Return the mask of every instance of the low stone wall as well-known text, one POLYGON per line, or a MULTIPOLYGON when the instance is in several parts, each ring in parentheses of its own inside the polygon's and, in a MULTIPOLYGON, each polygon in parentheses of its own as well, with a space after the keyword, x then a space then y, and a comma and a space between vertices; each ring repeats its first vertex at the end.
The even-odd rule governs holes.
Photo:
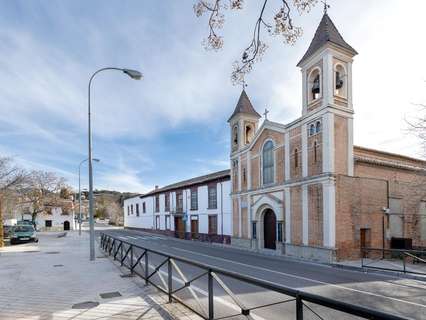
POLYGON ((334 249, 330 249, 321 247, 306 246, 300 245, 285 244, 282 249, 282 253, 286 255, 286 256, 304 259, 314 261, 325 263, 332 263, 336 261, 336 252, 334 249))

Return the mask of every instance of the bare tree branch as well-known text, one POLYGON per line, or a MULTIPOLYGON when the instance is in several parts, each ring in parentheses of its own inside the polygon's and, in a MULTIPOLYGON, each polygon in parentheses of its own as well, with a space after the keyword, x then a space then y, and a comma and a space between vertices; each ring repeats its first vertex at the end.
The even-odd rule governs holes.
MULTIPOLYGON (((281 36, 284 43, 293 45, 302 34, 302 29, 293 24, 289 0, 263 0, 263 2, 258 19, 256 20, 251 41, 243 52, 241 60, 236 60, 233 64, 233 70, 231 74, 231 80, 234 85, 244 83, 244 79, 247 74, 252 71, 254 64, 262 58, 268 47, 262 39, 261 34, 262 30, 266 29, 269 34, 273 36, 281 36), (274 1, 280 3, 279 7, 274 16, 274 24, 270 23, 264 18, 267 5, 269 1, 274 1)), ((224 44, 223 37, 217 33, 223 27, 225 20, 223 11, 228 9, 233 10, 243 10, 244 0, 216 0, 212 1, 202 0, 198 0, 194 5, 194 12, 198 18, 207 13, 209 14, 209 34, 207 38, 203 40, 203 45, 207 50, 211 49, 217 51, 221 49, 224 44)), ((304 12, 309 12, 318 0, 293 0, 292 4, 301 15, 304 12)))

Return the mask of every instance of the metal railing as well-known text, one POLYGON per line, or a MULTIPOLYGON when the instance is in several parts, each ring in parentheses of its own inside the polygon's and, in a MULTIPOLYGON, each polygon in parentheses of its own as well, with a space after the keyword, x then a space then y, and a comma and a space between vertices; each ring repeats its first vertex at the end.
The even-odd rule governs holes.
POLYGON ((426 271, 414 270, 412 269, 415 264, 425 264, 425 270, 426 270, 426 251, 418 250, 394 249, 372 248, 361 248, 362 254, 361 264, 362 268, 366 268, 389 271, 401 272, 405 274, 409 274, 426 275, 426 271))
POLYGON ((168 295, 168 302, 176 301, 184 305, 204 319, 208 320, 252 318, 262 319, 258 312, 267 308, 274 308, 285 305, 285 315, 282 310, 271 317, 271 313, 263 319, 281 319, 285 316, 291 316, 298 320, 314 317, 318 319, 346 319, 347 315, 370 319, 401 320, 405 318, 389 314, 310 293, 300 291, 292 288, 209 265, 193 261, 189 259, 146 248, 102 232, 100 240, 100 247, 108 255, 119 261, 122 267, 129 269, 131 274, 136 274, 145 280, 146 285, 151 284, 168 295), (186 265, 187 276, 181 271, 186 265), (235 290, 230 290, 232 285, 238 288, 235 290), (248 302, 249 298, 254 305, 250 306, 248 302), (186 290, 186 295, 179 294, 186 290), (221 308, 217 307, 219 301, 221 308), (241 286, 236 286, 237 282, 241 286))

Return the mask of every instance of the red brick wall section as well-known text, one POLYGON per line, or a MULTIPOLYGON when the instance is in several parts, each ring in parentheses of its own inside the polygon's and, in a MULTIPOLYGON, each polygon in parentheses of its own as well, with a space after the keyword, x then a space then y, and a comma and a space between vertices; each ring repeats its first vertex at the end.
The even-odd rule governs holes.
POLYGON ((426 217, 420 217, 420 203, 422 200, 426 200, 426 176, 418 171, 412 171, 389 167, 374 165, 357 161, 355 164, 355 173, 357 176, 370 177, 376 177, 389 181, 389 197, 394 198, 400 198, 401 200, 402 213, 404 214, 404 232, 403 236, 407 238, 412 238, 413 246, 426 247, 426 238, 421 236, 421 219, 426 219, 426 217))
POLYGON ((322 151, 323 147, 322 140, 322 132, 318 133, 318 134, 308 137, 308 175, 311 176, 317 175, 322 173, 322 151), (317 144, 316 151, 315 150, 315 141, 317 144))
POLYGON ((371 238, 370 243, 371 247, 382 248, 383 230, 382 226, 383 220, 383 215, 382 208, 387 206, 387 186, 386 181, 375 179, 338 175, 336 178, 336 238, 337 258, 340 260, 360 258, 360 229, 365 228, 370 229, 371 238))
POLYGON ((297 245, 302 244, 302 195, 301 186, 295 187, 290 187, 291 207, 291 243, 297 245))
POLYGON ((334 134, 335 138, 335 172, 339 174, 347 174, 348 172, 348 123, 346 118, 335 115, 335 126, 334 130, 335 130, 334 134))
POLYGON ((238 237, 239 235, 239 216, 238 203, 237 199, 233 199, 233 209, 232 213, 233 221, 233 235, 234 237, 238 237))
POLYGON ((247 189, 247 177, 248 173, 247 172, 247 159, 245 155, 241 157, 241 185, 242 191, 246 191, 247 189))
POLYGON ((302 176, 302 151, 301 144, 302 146, 301 139, 301 129, 302 128, 298 127, 296 128, 291 130, 290 133, 290 178, 293 179, 301 178, 302 176), (295 150, 297 149, 297 160, 296 159, 296 154, 295 150), (296 162, 297 162, 297 166, 296 167, 296 162))
POLYGON ((256 189, 259 188, 260 184, 260 157, 254 157, 256 158, 252 158, 251 169, 251 179, 252 189, 256 189))
POLYGON ((309 232, 309 245, 316 246, 323 246, 323 197, 322 184, 308 185, 308 196, 309 232))

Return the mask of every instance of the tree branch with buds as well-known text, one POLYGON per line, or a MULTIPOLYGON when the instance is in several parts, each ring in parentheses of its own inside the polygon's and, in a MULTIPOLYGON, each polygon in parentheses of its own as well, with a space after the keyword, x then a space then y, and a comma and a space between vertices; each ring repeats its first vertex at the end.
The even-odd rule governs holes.
MULTIPOLYGON (((241 60, 236 60, 233 64, 233 69, 231 75, 231 80, 234 85, 244 83, 245 76, 252 71, 254 64, 262 59, 268 47, 266 43, 262 39, 262 31, 266 30, 269 35, 274 36, 280 36, 285 44, 293 45, 302 34, 302 29, 293 24, 292 13, 288 0, 274 0, 280 4, 275 12, 273 22, 266 21, 264 17, 267 10, 267 5, 271 0, 263 0, 262 6, 258 17, 255 24, 251 40, 248 46, 244 49, 241 60)), ((218 51, 223 47, 224 43, 223 37, 219 34, 219 30, 223 27, 225 20, 224 10, 243 10, 244 0, 216 0, 212 1, 202 0, 198 0, 194 5, 194 11, 197 17, 202 17, 205 13, 209 15, 209 36, 203 40, 203 44, 206 49, 218 51)), ((309 12, 318 0, 292 0, 292 6, 301 14, 305 12, 309 12)))

